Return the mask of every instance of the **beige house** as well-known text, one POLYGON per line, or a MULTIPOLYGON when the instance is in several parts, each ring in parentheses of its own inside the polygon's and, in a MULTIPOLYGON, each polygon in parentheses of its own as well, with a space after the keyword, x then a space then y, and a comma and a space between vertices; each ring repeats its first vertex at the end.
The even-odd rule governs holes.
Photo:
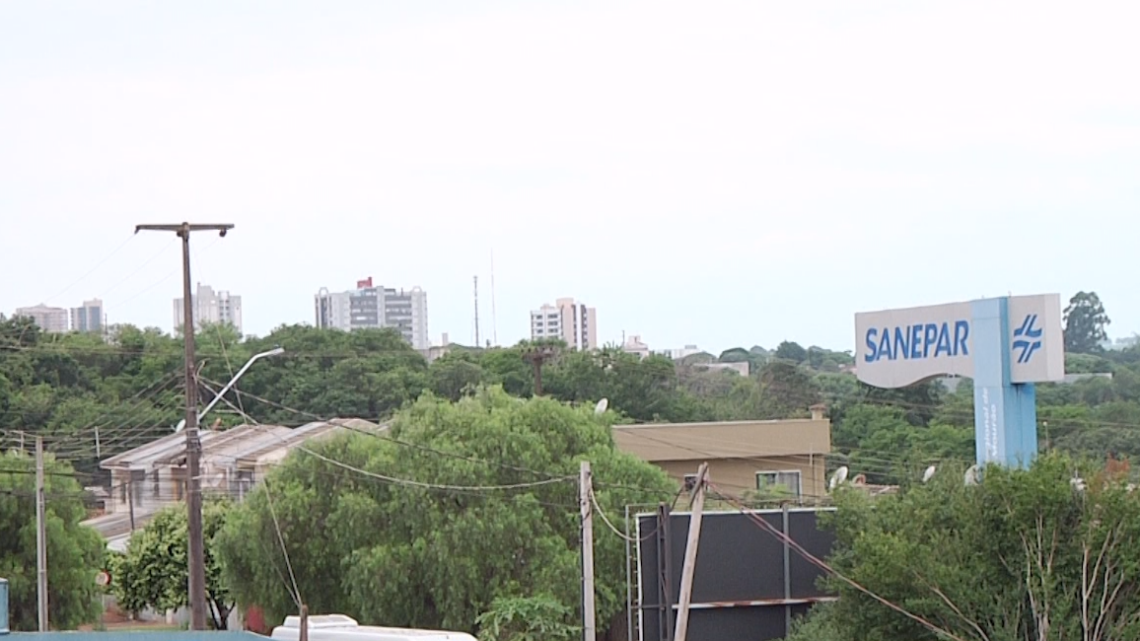
MULTIPOLYGON (((172 433, 102 461, 99 466, 111 472, 111 484, 104 514, 84 522, 115 543, 124 545, 128 532, 142 527, 157 510, 184 500, 186 493, 185 433, 172 433)), ((205 494, 226 495, 240 501, 269 468, 283 460, 289 453, 306 442, 344 430, 380 432, 388 427, 360 419, 333 419, 314 422, 295 428, 266 425, 241 425, 225 430, 200 430, 202 490, 205 494)))
POLYGON ((738 494, 767 486, 782 485, 795 496, 806 498, 821 497, 827 494, 826 459, 831 450, 829 421, 822 406, 813 406, 810 419, 624 425, 614 426, 614 437, 618 447, 660 467, 679 482, 692 482, 701 463, 709 463, 709 481, 727 493, 738 494))

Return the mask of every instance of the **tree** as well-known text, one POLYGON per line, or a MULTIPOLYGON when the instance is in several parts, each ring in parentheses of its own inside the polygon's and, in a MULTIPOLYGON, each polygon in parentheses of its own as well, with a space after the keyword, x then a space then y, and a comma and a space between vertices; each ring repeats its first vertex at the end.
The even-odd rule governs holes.
POLYGON ((807 350, 797 343, 788 341, 783 341, 777 347, 774 353, 775 358, 790 361, 794 363, 803 363, 807 358, 807 350))
POLYGON ((836 492, 838 509, 827 520, 837 537, 829 562, 844 577, 946 632, 942 635, 886 606, 844 581, 829 578, 828 585, 839 595, 839 601, 814 610, 791 638, 800 641, 853 641, 871 638, 887 641, 932 640, 949 637, 982 641, 1074 639, 1097 640, 1136 638, 1140 616, 1140 498, 1120 478, 1064 455, 1043 455, 1028 470, 986 467, 981 484, 968 486, 962 482, 962 467, 941 466, 930 483, 909 483, 898 495, 873 499, 853 490, 836 492), (1085 489, 1077 490, 1071 480, 1075 472, 1084 478, 1085 489))
POLYGON ((497 598, 493 601, 490 609, 479 616, 476 621, 480 631, 479 635, 480 641, 572 641, 580 636, 580 627, 566 623, 573 615, 573 609, 546 594, 530 597, 506 598, 497 598))
POLYGON ((1065 350, 1068 352, 1086 354, 1103 352, 1101 343, 1107 339, 1106 328, 1111 322, 1105 311, 1104 306, 1095 292, 1080 291, 1072 297, 1063 314, 1065 326, 1064 331, 1065 350))
MULTIPOLYGON (((579 600, 579 536, 576 480, 579 460, 591 461, 598 502, 612 521, 625 504, 667 500, 677 489, 661 469, 616 450, 610 427, 615 415, 595 416, 592 404, 572 407, 549 398, 520 400, 494 386, 452 403, 427 393, 395 417, 387 437, 352 433, 307 446, 313 453, 295 451, 233 511, 218 541, 226 577, 241 604, 262 606, 270 619, 282 617, 296 608, 281 584, 286 552, 311 611, 339 612, 388 625, 473 630, 480 614, 502 621, 503 600, 545 595, 562 606, 559 623, 573 626, 579 600), (516 489, 458 489, 507 485, 516 489), (285 547, 265 543, 278 541, 278 525, 285 547)), ((624 543, 597 518, 595 545, 598 621, 608 621, 624 607, 624 543)))
MULTIPOLYGON (((55 460, 49 453, 45 460, 46 531, 47 541, 49 620, 54 629, 71 629, 94 620, 98 617, 96 574, 101 570, 104 544, 98 533, 79 524, 85 517, 82 489, 69 465, 55 460)), ((35 505, 35 463, 32 457, 17 451, 0 455, 0 576, 9 579, 10 626, 13 630, 32 631, 37 630, 37 544, 35 505)))
MULTIPOLYGON (((131 537, 125 554, 116 554, 111 557, 112 591, 121 606, 130 612, 139 612, 148 607, 160 611, 189 606, 187 513, 184 506, 172 506, 161 511, 140 531, 131 537)), ((233 607, 233 598, 222 579, 220 563, 214 550, 214 540, 225 523, 231 504, 223 500, 208 500, 203 505, 203 529, 206 555, 207 599, 214 628, 224 630, 233 607)))

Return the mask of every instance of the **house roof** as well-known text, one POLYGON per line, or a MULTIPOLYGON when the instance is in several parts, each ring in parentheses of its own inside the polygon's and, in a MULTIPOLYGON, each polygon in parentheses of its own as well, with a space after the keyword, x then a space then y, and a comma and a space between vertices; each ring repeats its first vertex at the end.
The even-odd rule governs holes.
POLYGON ((290 430, 282 437, 267 441, 259 447, 248 449, 236 458, 241 463, 255 463, 263 457, 281 448, 291 449, 297 445, 310 439, 321 437, 345 430, 360 431, 378 433, 388 429, 388 424, 379 425, 363 419, 351 418, 347 419, 332 419, 328 421, 314 421, 290 430))
MULTIPOLYGON (((284 447, 289 449, 306 440, 344 429, 374 432, 383 431, 387 426, 356 418, 312 422, 294 429, 273 425, 240 425, 223 431, 203 430, 199 431, 202 448, 202 460, 225 464, 240 461, 255 461, 269 453, 284 447)), ((185 434, 180 432, 170 434, 102 461, 99 466, 105 469, 150 469, 157 465, 181 465, 185 458, 185 434)))
MULTIPOLYGON (((222 463, 233 462, 251 448, 259 447, 268 442, 278 442, 290 432, 289 428, 273 425, 256 425, 242 424, 220 432, 208 442, 202 442, 201 460, 222 463)), ((185 450, 177 450, 166 456, 156 459, 155 463, 165 465, 182 465, 185 460, 185 450)))
POLYGON ((790 419, 792 420, 745 421, 616 425, 613 430, 615 441, 620 449, 650 462, 782 457, 830 453, 830 422, 825 419, 790 419))
MULTIPOLYGON (((150 469, 155 463, 185 449, 185 432, 174 432, 143 445, 111 457, 100 462, 100 467, 104 469, 150 469)), ((209 430, 199 430, 199 438, 203 447, 219 433, 209 430)))

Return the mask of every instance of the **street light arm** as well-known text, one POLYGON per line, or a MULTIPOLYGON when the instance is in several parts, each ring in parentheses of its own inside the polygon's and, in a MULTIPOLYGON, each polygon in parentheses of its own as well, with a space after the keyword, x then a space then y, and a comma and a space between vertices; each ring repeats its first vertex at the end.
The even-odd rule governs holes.
MULTIPOLYGON (((256 354, 247 361, 234 376, 215 396, 198 415, 199 422, 224 396, 236 383, 245 372, 259 359, 266 357, 279 355, 285 351, 282 347, 277 347, 272 350, 256 354)), ((176 432, 181 431, 185 426, 185 419, 183 419, 175 429, 176 432)))

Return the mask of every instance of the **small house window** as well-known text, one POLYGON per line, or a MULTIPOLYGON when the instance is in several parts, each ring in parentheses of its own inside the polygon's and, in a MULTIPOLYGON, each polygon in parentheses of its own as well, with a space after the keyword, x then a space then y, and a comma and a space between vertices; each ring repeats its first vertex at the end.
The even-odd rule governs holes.
POLYGON ((798 470, 791 470, 787 471, 760 471, 756 473, 756 479, 757 489, 761 490, 771 488, 778 486, 782 486, 794 496, 798 497, 802 495, 801 472, 798 470))
POLYGON ((697 483, 698 474, 685 474, 683 480, 683 487, 685 492, 691 492, 695 490, 697 483))

